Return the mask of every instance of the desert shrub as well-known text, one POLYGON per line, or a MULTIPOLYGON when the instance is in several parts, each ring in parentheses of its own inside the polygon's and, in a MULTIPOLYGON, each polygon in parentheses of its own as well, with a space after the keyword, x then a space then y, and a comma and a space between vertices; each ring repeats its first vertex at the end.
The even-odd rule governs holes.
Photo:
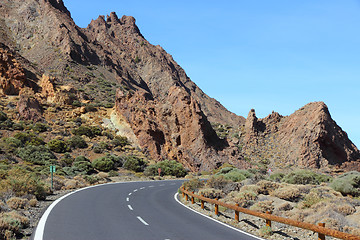
POLYGON ((60 163, 62 167, 67 167, 72 166, 72 165, 74 161, 74 159, 69 153, 65 153, 63 157, 60 159, 60 163))
POLYGON ((46 132, 48 130, 48 126, 45 124, 41 123, 37 122, 39 123, 35 123, 32 128, 33 131, 38 133, 42 132, 46 132))
POLYGON ((16 239, 16 236, 20 236, 22 229, 23 229, 29 226, 29 222, 30 223, 28 218, 23 216, 19 213, 15 211, 10 212, 0 213, 0 239, 8 240, 12 239, 16 239))
POLYGON ((265 195, 268 195, 277 189, 280 185, 277 183, 265 180, 262 180, 258 182, 257 185, 259 187, 259 191, 258 192, 265 195))
POLYGON ((1 143, 1 147, 2 151, 9 153, 15 152, 19 147, 23 146, 22 142, 19 140, 13 137, 8 137, 10 138, 4 138, 2 142, 1 143))
POLYGON ((282 182, 283 177, 284 179, 285 174, 280 172, 276 172, 278 173, 272 173, 269 178, 271 180, 277 182, 282 182))
POLYGON ((45 143, 43 139, 37 135, 31 132, 19 132, 14 135, 14 139, 15 138, 21 141, 23 145, 32 145, 37 146, 44 145, 45 143))
POLYGON ((82 148, 87 148, 88 146, 86 142, 81 136, 77 135, 74 136, 67 140, 67 144, 71 149, 82 148))
POLYGON ((49 150, 43 146, 38 146, 28 145, 23 148, 19 148, 16 152, 17 156, 24 160, 25 161, 35 164, 43 165, 50 162, 51 161, 56 159, 55 155, 49 150))
POLYGON ((96 112, 97 110, 96 106, 92 105, 93 104, 89 104, 85 106, 86 113, 87 112, 96 112))
POLYGON ((228 173, 234 169, 236 168, 232 167, 228 166, 230 167, 224 167, 220 168, 218 172, 217 171, 216 175, 224 174, 227 174, 228 173))
POLYGON ((91 163, 87 161, 75 161, 72 166, 73 170, 77 176, 78 173, 79 174, 90 174, 94 169, 91 163))
POLYGON ((85 161, 90 162, 90 160, 84 156, 77 156, 74 161, 74 162, 85 161))
POLYGON ((310 184, 317 185, 321 183, 322 181, 325 182, 330 180, 330 177, 329 177, 325 175, 319 174, 309 170, 297 170, 295 171, 290 173, 286 175, 283 179, 284 182, 292 184, 304 184, 302 185, 310 184))
POLYGON ((295 201, 299 200, 301 196, 301 192, 300 189, 296 186, 283 186, 285 187, 281 187, 275 190, 271 195, 285 200, 291 201, 295 201))
POLYGON ((203 188, 198 191, 199 196, 200 195, 204 195, 202 196, 213 199, 218 198, 218 199, 223 197, 224 193, 221 190, 212 188, 203 188))
POLYGON ((109 171, 113 169, 114 169, 114 162, 110 157, 106 156, 95 159, 92 163, 92 167, 100 171, 108 172, 109 171))
POLYGON ((51 151, 53 151, 57 153, 64 153, 70 150, 70 148, 68 146, 65 141, 58 139, 53 139, 47 143, 47 145, 51 151))
POLYGON ((271 227, 269 226, 264 226, 260 228, 259 231, 259 235, 262 237, 269 237, 274 234, 273 233, 273 232, 271 227))
POLYGON ((319 195, 314 192, 310 192, 309 194, 305 195, 304 199, 300 202, 299 207, 300 208, 309 208, 318 203, 324 200, 324 199, 319 196, 319 195))
POLYGON ((158 175, 158 169, 161 168, 161 175, 166 175, 170 176, 183 177, 188 173, 181 163, 179 163, 174 160, 168 161, 170 160, 164 160, 152 165, 147 166, 144 171, 145 176, 154 176, 158 175))
POLYGON ((127 137, 123 136, 117 136, 111 141, 111 145, 115 147, 119 147, 117 146, 123 147, 127 145, 130 145, 130 142, 129 142, 127 137))
POLYGON ((250 207, 250 210, 256 211, 264 213, 268 212, 266 211, 273 212, 274 208, 273 203, 275 201, 270 200, 266 200, 264 201, 260 201, 255 203, 255 204, 250 207))
POLYGON ((78 135, 80 136, 84 135, 89 137, 92 138, 96 136, 100 136, 102 131, 101 132, 101 128, 94 126, 81 126, 77 128, 72 130, 72 132, 74 135, 78 135))
POLYGON ((139 172, 144 171, 145 168, 147 163, 142 159, 135 156, 129 156, 124 163, 123 167, 128 170, 135 171, 135 172, 139 172))
POLYGON ((6 201, 6 204, 12 209, 16 210, 28 208, 27 207, 29 203, 29 200, 24 198, 16 197, 12 197, 6 201))
POLYGON ((37 207, 38 203, 38 201, 34 198, 32 199, 30 199, 29 202, 29 206, 32 207, 37 207))
POLYGON ((254 194, 243 193, 236 191, 232 191, 234 192, 231 192, 226 196, 225 201, 239 204, 239 206, 245 208, 253 204, 253 199, 256 199, 256 194, 252 195, 254 194))
POLYGON ((90 184, 94 184, 100 181, 101 179, 101 178, 95 175, 94 176, 86 175, 84 177, 85 181, 86 181, 90 184))
POLYGON ((227 179, 222 175, 218 176, 213 176, 209 178, 206 184, 209 187, 222 190, 230 181, 231 183, 231 181, 227 179))
POLYGON ((191 191, 195 191, 203 187, 204 186, 204 182, 200 181, 199 179, 193 178, 188 181, 185 181, 182 185, 182 187, 186 190, 191 191))
POLYGON ((23 169, 17 168, 9 170, 7 178, 1 181, 0 185, 4 190, 14 192, 15 196, 19 197, 30 194, 35 196, 39 200, 44 200, 47 194, 44 182, 35 175, 35 174, 23 169))
POLYGON ((330 187, 344 195, 360 196, 360 172, 354 171, 350 171, 352 172, 345 173, 341 175, 336 178, 331 182, 330 187))
POLYGON ((2 111, 0 111, 0 122, 3 122, 7 120, 8 119, 7 114, 2 111))
POLYGON ((118 171, 113 170, 109 171, 109 172, 108 176, 111 177, 115 177, 119 176, 119 173, 117 172, 118 171))
POLYGON ((247 171, 246 170, 242 170, 235 168, 233 169, 225 174, 224 173, 224 177, 234 182, 239 182, 245 180, 247 178, 251 178, 253 175, 247 171))

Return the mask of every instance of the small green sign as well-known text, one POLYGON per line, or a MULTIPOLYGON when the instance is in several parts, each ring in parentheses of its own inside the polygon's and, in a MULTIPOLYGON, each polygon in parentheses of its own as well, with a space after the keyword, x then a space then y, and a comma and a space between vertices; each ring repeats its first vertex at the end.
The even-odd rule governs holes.
POLYGON ((50 172, 55 173, 56 171, 56 166, 50 166, 50 172))

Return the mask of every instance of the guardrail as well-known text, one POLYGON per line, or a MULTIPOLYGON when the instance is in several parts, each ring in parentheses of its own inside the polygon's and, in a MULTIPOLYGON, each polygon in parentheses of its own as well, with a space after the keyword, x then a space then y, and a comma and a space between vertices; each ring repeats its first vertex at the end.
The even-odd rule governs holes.
POLYGON ((271 221, 273 221, 293 226, 304 229, 310 230, 318 233, 318 240, 325 240, 325 236, 329 236, 341 239, 352 240, 360 240, 360 236, 357 236, 332 229, 326 228, 324 223, 320 223, 317 225, 311 224, 273 215, 269 212, 265 213, 255 211, 240 207, 239 208, 239 204, 233 205, 218 201, 218 199, 213 199, 207 198, 201 195, 198 195, 193 192, 190 192, 181 187, 180 190, 182 192, 182 196, 188 201, 191 195, 191 201, 193 205, 195 202, 195 197, 201 201, 201 208, 204 209, 204 201, 215 205, 215 214, 218 215, 219 211, 218 207, 219 205, 224 207, 235 211, 235 220, 239 222, 239 212, 246 214, 255 216, 266 220, 266 226, 271 227, 271 221))

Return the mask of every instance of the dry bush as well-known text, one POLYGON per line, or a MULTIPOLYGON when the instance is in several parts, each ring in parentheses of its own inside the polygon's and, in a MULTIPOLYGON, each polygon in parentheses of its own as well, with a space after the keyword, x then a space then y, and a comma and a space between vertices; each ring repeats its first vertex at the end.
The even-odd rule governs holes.
POLYGON ((10 208, 16 210, 20 209, 24 209, 27 208, 28 204, 29 204, 29 200, 27 199, 22 198, 18 197, 13 197, 6 201, 6 202, 9 207, 10 208))
POLYGON ((29 219, 21 215, 15 211, 11 211, 13 212, 1 213, 0 216, 0 239, 13 239, 16 235, 20 234, 21 230, 29 226, 29 219))
POLYGON ((268 211, 273 212, 274 208, 273 203, 275 202, 271 200, 264 200, 266 201, 261 201, 257 202, 253 205, 250 208, 250 210, 266 213, 268 211))
POLYGON ((355 207, 349 204, 345 204, 343 205, 337 206, 335 210, 335 211, 344 215, 350 215, 355 213, 356 211, 355 207))
POLYGON ((299 204, 298 208, 309 208, 318 203, 324 200, 324 199, 319 196, 319 195, 314 192, 311 192, 304 197, 304 198, 299 204))
POLYGON ((229 203, 236 203, 240 205, 238 206, 245 208, 253 204, 253 200, 250 199, 256 199, 256 194, 250 197, 250 195, 246 195, 250 192, 244 194, 243 192, 234 191, 232 192, 231 192, 226 196, 225 201, 229 203))
POLYGON ((67 180, 62 188, 63 189, 67 190, 81 188, 87 186, 87 185, 86 181, 82 178, 78 176, 77 176, 70 180, 67 180))
POLYGON ((295 185, 286 185, 277 189, 273 192, 272 191, 271 196, 278 197, 278 198, 294 202, 299 200, 302 197, 301 192, 299 187, 295 185))
POLYGON ((256 194, 259 194, 259 187, 256 185, 247 185, 243 186, 240 190, 240 192, 248 191, 252 192, 256 194))
POLYGON ((265 180, 261 180, 256 184, 259 188, 258 192, 261 194, 268 195, 272 193, 274 191, 279 188, 280 184, 278 183, 265 180))
POLYGON ((29 206, 32 207, 37 207, 38 203, 37 199, 32 199, 30 200, 29 201, 29 206))
POLYGON ((97 175, 98 177, 102 179, 107 178, 108 178, 109 174, 105 172, 99 172, 97 175))
POLYGON ((360 228, 357 228, 349 226, 344 226, 343 229, 344 232, 358 236, 360 236, 360 228))
POLYGON ((205 197, 213 199, 218 198, 222 198, 224 194, 223 194, 222 190, 211 188, 204 188, 199 190, 198 194, 203 195, 205 197))
POLYGON ((213 176, 209 179, 208 180, 206 184, 208 187, 222 190, 226 187, 225 186, 231 182, 232 181, 227 179, 222 175, 218 176, 213 176))
POLYGON ((340 197, 342 196, 341 193, 338 192, 334 190, 330 187, 326 186, 318 186, 318 187, 311 190, 311 192, 313 192, 317 194, 320 198, 329 198, 340 197))
POLYGON ((198 189, 202 188, 204 185, 204 183, 198 179, 194 178, 190 179, 189 181, 185 181, 182 185, 183 186, 185 190, 192 191, 196 191, 198 189))

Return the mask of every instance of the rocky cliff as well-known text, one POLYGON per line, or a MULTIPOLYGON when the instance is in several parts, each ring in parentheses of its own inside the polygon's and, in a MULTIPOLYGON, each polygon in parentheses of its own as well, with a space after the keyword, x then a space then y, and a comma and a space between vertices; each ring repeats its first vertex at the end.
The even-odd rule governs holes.
POLYGON ((194 171, 212 169, 226 162, 242 167, 249 167, 248 158, 256 161, 266 158, 279 165, 292 163, 312 167, 322 167, 330 164, 340 165, 346 162, 356 163, 359 157, 359 152, 333 120, 323 104, 310 104, 289 117, 283 117, 275 112, 264 119, 257 119, 254 111, 250 112, 247 120, 228 111, 218 102, 208 96, 189 79, 185 72, 162 47, 150 44, 141 33, 135 22, 135 18, 128 16, 118 17, 115 13, 92 20, 87 28, 79 28, 72 19, 62 0, 4 0, 0 4, 0 81, 3 94, 21 94, 18 106, 19 118, 43 121, 41 105, 50 106, 60 109, 64 105, 76 107, 90 102, 102 107, 114 107, 132 129, 142 150, 156 160, 175 159, 194 171), (230 128, 238 135, 238 139, 218 136, 213 128, 216 124, 230 128))
POLYGON ((256 119, 255 110, 251 110, 246 121, 243 136, 243 152, 250 156, 269 160, 275 165, 283 167, 290 164, 294 166, 298 166, 314 168, 326 168, 330 166, 340 166, 344 163, 349 166, 349 169, 359 169, 354 165, 358 165, 360 161, 360 152, 356 147, 349 139, 347 135, 336 123, 332 118, 326 105, 322 102, 314 102, 308 104, 289 116, 284 117, 278 113, 274 112, 265 118, 261 119, 256 119))

